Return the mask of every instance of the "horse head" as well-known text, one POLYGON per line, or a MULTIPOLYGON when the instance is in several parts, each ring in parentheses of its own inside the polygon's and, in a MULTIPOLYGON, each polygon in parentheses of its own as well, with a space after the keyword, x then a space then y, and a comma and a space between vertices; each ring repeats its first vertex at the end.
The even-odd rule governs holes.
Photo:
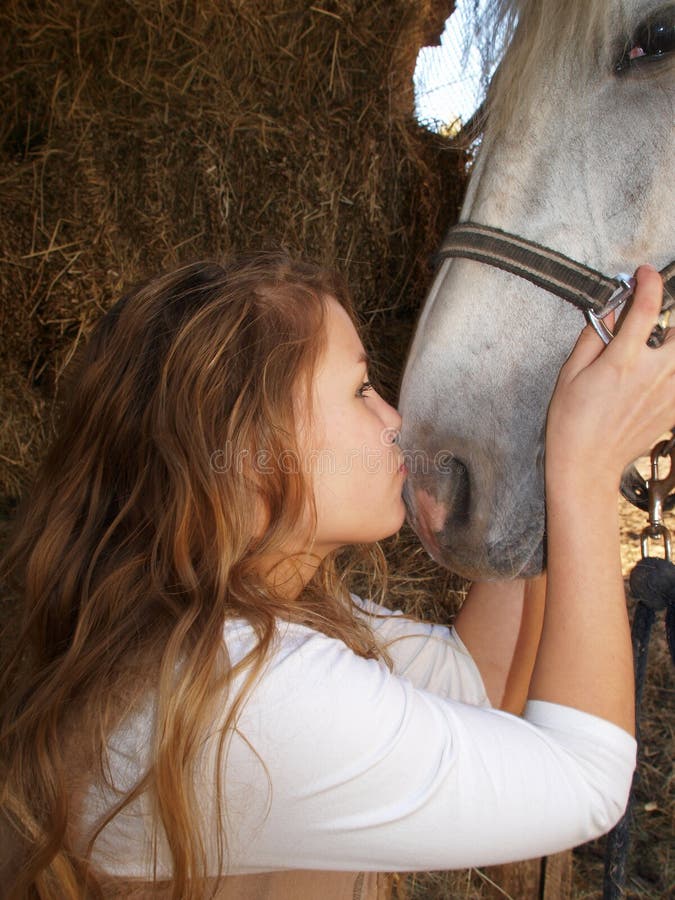
MULTIPOLYGON (((675 33, 675 4, 657 0, 611 0, 601 3, 524 0, 500 5, 516 26, 491 92, 487 124, 460 218, 506 230, 555 250, 611 276, 632 271, 647 260, 660 268, 672 260, 675 211, 672 194, 675 33)), ((470 578, 528 577, 540 571, 545 562, 544 438, 547 409, 558 372, 585 323, 580 310, 524 279, 468 258, 443 261, 427 297, 407 362, 401 389, 402 439, 410 473, 405 494, 412 523, 429 553, 440 563, 470 578)))

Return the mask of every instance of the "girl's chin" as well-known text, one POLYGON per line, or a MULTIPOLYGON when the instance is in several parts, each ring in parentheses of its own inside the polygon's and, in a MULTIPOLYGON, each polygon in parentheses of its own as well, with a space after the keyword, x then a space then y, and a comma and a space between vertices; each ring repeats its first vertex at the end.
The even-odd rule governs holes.
POLYGON ((401 497, 400 502, 400 507, 396 514, 392 518, 391 524, 386 529, 382 535, 375 540, 382 540, 398 533, 404 524, 406 517, 406 509, 403 501, 401 497))
POLYGON ((375 521, 372 513, 382 508, 373 503, 363 514, 360 522, 368 527, 367 533, 361 530, 343 528, 341 538, 313 544, 316 553, 320 548, 326 553, 344 547, 360 544, 372 544, 397 534, 405 523, 407 511, 402 497, 399 497, 392 507, 388 516, 384 519, 379 515, 375 521))

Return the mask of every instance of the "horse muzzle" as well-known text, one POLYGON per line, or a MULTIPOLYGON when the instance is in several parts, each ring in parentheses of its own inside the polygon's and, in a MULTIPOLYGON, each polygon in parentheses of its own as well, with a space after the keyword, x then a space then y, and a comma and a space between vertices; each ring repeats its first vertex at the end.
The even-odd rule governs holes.
POLYGON ((439 564, 467 578, 486 580, 532 577, 540 572, 544 565, 544 505, 539 498, 543 496, 543 473, 533 479, 531 467, 521 480, 525 489, 518 492, 504 491, 504 479, 499 479, 492 460, 468 462, 450 454, 437 455, 435 465, 429 464, 425 471, 407 462, 410 473, 403 494, 410 522, 430 556, 439 564))

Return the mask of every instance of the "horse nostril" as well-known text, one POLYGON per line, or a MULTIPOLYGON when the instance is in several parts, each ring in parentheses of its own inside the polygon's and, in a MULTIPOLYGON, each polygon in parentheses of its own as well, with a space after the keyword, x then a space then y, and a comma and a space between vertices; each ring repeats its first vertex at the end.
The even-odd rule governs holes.
POLYGON ((436 456, 436 466, 439 472, 446 474, 451 471, 456 461, 456 457, 452 454, 448 452, 439 452, 436 456))
POLYGON ((467 466, 456 456, 449 452, 441 451, 436 456, 435 460, 437 469, 441 475, 448 475, 462 477, 467 475, 467 466))
POLYGON ((471 492, 468 468, 459 458, 450 453, 440 453, 436 460, 438 472, 442 476, 443 488, 442 494, 447 503, 449 512, 448 521, 457 524, 466 524, 469 518, 471 492))

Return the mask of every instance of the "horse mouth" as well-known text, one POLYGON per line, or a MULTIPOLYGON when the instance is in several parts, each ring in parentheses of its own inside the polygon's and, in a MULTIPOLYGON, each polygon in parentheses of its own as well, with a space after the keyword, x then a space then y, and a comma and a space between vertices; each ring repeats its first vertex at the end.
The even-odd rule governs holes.
POLYGON ((545 566, 546 548, 544 530, 544 512, 537 516, 514 513, 508 526, 503 526, 491 540, 485 535, 478 536, 469 528, 456 522, 447 521, 440 528, 441 517, 419 515, 414 501, 411 486, 407 483, 403 492, 409 522, 429 555, 441 566, 471 580, 489 580, 531 578, 541 573, 545 566), (525 528, 518 528, 516 522, 525 520, 530 524, 525 528))
POLYGON ((431 547, 422 540, 426 550, 438 564, 469 580, 504 580, 532 578, 542 573, 545 562, 545 543, 542 537, 533 541, 527 540, 521 543, 512 543, 497 547, 485 548, 468 548, 460 547, 455 543, 437 540, 431 547))

